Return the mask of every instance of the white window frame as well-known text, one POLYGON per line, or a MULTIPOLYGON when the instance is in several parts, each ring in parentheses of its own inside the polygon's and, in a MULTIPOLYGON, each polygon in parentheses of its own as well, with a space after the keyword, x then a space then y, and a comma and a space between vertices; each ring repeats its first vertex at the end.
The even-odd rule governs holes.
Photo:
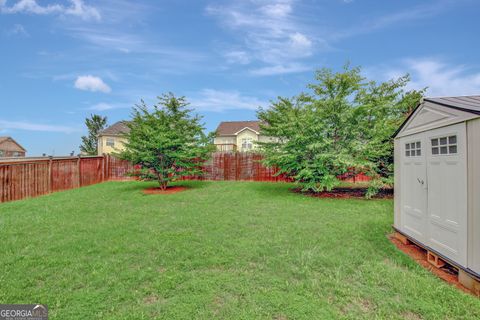
POLYGON ((445 134, 433 137, 430 137, 430 149, 431 155, 435 157, 442 156, 453 156, 458 155, 459 150, 458 143, 458 133, 451 133, 449 134, 445 134), (441 144, 441 139, 445 139, 446 144, 441 144), (442 148, 446 148, 446 153, 442 153, 442 148), (434 153, 434 149, 438 151, 437 153, 434 153))
POLYGON ((106 138, 106 146, 115 147, 115 138, 106 138))
POLYGON ((423 156, 422 146, 422 142, 420 140, 416 140, 414 141, 410 141, 405 143, 404 148, 405 148, 404 153, 405 156, 409 158, 414 157, 419 157, 423 156))
POLYGON ((253 148, 253 139, 251 138, 242 138, 242 150, 252 150, 253 148))

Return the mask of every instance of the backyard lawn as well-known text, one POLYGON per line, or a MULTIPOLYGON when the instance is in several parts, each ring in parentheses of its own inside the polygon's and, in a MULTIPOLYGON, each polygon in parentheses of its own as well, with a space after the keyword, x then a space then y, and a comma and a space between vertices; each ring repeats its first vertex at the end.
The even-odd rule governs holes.
POLYGON ((353 200, 312 198, 289 192, 292 185, 284 183, 216 182, 181 182, 191 188, 187 191, 169 195, 143 195, 142 189, 156 184, 139 182, 110 182, 21 201, 0 204, 0 303, 40 303, 49 305, 50 319, 374 319, 480 319, 480 299, 470 296, 439 280, 396 249, 387 239, 393 220, 393 200, 353 200))

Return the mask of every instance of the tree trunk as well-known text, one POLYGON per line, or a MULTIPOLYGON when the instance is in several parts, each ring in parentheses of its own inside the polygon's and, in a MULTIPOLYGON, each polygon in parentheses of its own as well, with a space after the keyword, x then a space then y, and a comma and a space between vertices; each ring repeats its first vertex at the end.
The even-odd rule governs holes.
POLYGON ((167 189, 168 181, 169 180, 166 180, 162 174, 158 173, 157 175, 159 184, 160 185, 160 189, 164 191, 167 189))

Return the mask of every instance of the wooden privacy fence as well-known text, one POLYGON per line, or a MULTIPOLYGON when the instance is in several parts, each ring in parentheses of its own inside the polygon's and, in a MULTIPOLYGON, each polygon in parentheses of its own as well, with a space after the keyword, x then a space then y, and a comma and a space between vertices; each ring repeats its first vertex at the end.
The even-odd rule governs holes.
MULTIPOLYGON (((13 160, 0 160, 0 203, 15 200, 42 195, 53 192, 81 187, 111 180, 127 180, 134 179, 126 174, 134 169, 132 163, 106 155, 104 156, 82 157, 17 159, 13 160)), ((253 153, 229 152, 215 152, 208 161, 201 166, 205 175, 198 177, 184 177, 184 180, 237 180, 260 181, 292 181, 282 175, 277 175, 278 169, 265 167, 261 163, 262 155, 253 153)), ((355 175, 345 175, 339 178, 350 182, 368 181, 370 177, 360 174, 355 175)))
POLYGON ((263 156, 259 154, 247 152, 215 152, 207 162, 202 166, 203 176, 197 177, 185 177, 184 180, 211 180, 215 181, 232 180, 255 181, 269 181, 278 182, 283 181, 292 181, 281 174, 277 176, 278 169, 266 167, 261 164, 263 156))
POLYGON ((131 179, 125 174, 134 167, 128 162, 108 156, 98 156, 96 157, 83 157, 20 159, 5 161, 0 161, 0 202, 4 202, 42 195, 53 192, 81 187, 109 180, 114 180, 131 179))

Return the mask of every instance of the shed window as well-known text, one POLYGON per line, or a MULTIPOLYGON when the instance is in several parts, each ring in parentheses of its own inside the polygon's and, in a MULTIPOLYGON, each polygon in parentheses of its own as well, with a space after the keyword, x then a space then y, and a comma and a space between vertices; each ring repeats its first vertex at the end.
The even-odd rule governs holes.
POLYGON ((115 140, 112 138, 107 138, 106 141, 106 146, 114 147, 115 145, 115 140))
POLYGON ((452 136, 435 138, 431 139, 432 155, 442 155, 457 154, 458 150, 457 143, 457 137, 458 136, 454 135, 452 136))
POLYGON ((416 142, 408 143, 405 145, 405 155, 408 157, 421 156, 421 142, 419 141, 416 142))

